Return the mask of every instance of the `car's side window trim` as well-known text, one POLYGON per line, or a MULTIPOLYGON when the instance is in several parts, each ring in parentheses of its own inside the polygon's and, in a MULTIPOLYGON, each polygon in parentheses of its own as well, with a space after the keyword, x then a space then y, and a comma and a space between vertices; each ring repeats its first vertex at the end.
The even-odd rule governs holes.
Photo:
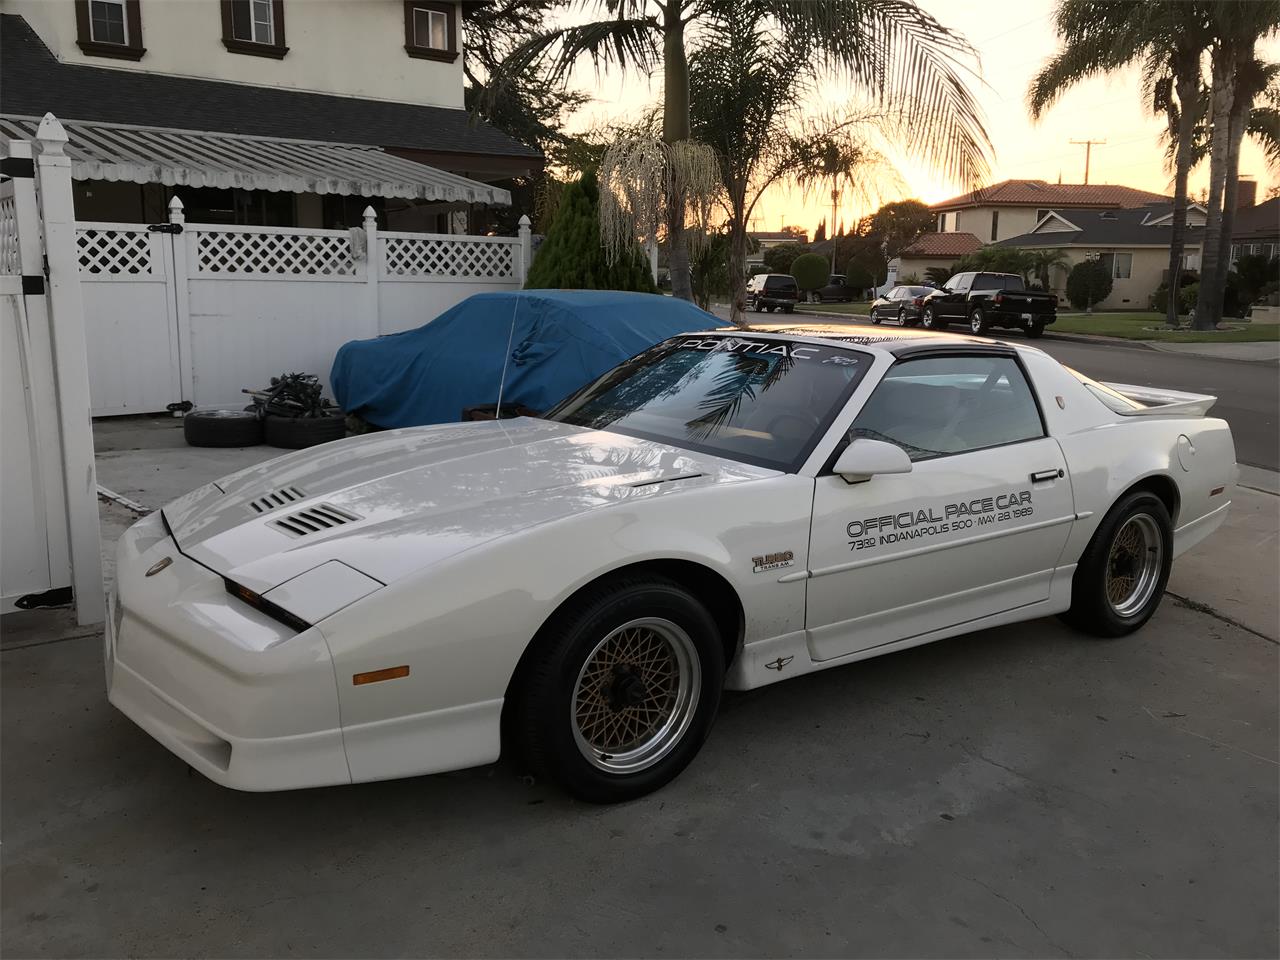
POLYGON ((962 456, 1045 439, 1050 436, 1046 419, 1033 382, 1019 353, 1013 350, 996 350, 980 347, 972 349, 952 348, 914 352, 907 356, 895 358, 894 362, 884 371, 854 418, 845 434, 837 443, 818 474, 824 476, 833 474, 835 462, 851 442, 849 433, 855 428, 864 408, 893 371, 910 362, 923 359, 943 359, 969 357, 996 357, 1012 360, 1022 376, 1035 408, 1040 427, 1040 435, 952 452, 944 452, 925 457, 914 458, 913 463, 931 462, 946 458, 962 456))

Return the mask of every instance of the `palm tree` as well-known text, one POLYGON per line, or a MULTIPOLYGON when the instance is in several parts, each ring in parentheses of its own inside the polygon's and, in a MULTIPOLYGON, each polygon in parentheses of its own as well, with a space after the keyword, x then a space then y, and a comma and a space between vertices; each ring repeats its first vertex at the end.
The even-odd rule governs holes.
MULTIPOLYGON (((1176 291, 1184 257, 1189 174, 1192 165, 1189 142, 1196 120, 1202 56, 1207 45, 1205 27, 1209 17, 1208 0, 1061 0, 1054 14, 1055 28, 1064 47, 1034 77, 1027 97, 1031 114, 1036 120, 1070 87, 1086 79, 1115 72, 1141 63, 1147 100, 1153 111, 1164 114, 1171 130, 1177 130, 1173 212, 1170 239, 1169 284, 1176 291)), ((1178 326, 1177 297, 1170 297, 1167 318, 1169 326, 1178 326)))
MULTIPOLYGON (((753 4, 770 23, 776 53, 794 54, 847 80, 851 88, 897 118, 913 153, 959 181, 976 186, 987 176, 989 143, 977 104, 966 85, 964 60, 973 54, 972 47, 957 33, 944 27, 910 0, 753 0, 753 4)), ((563 81, 580 58, 589 57, 597 68, 609 66, 648 72, 661 62, 663 81, 662 139, 670 145, 691 139, 689 39, 697 46, 701 27, 721 11, 723 0, 574 0, 577 6, 606 15, 595 21, 545 31, 527 40, 506 60, 505 69, 521 74, 538 61, 549 61, 552 75, 563 81)), ((691 297, 682 197, 675 196, 667 203, 666 220, 674 295, 691 297)))
POLYGON ((1210 97, 1210 185, 1202 257, 1201 281, 1199 286, 1194 325, 1197 329, 1213 329, 1221 319, 1227 265, 1221 262, 1229 259, 1229 236, 1224 244, 1223 229, 1230 226, 1230 215, 1226 211, 1226 199, 1229 189, 1234 201, 1235 183, 1238 178, 1238 152, 1247 116, 1258 91, 1252 88, 1258 79, 1249 69, 1257 42, 1280 31, 1280 5, 1273 3, 1246 3, 1217 0, 1210 4, 1209 28, 1212 39, 1210 97))
POLYGON ((1045 291, 1051 290, 1051 271, 1057 267, 1068 267, 1070 263, 1069 259, 1061 249, 1038 249, 1027 251, 1030 257, 1031 269, 1045 291))

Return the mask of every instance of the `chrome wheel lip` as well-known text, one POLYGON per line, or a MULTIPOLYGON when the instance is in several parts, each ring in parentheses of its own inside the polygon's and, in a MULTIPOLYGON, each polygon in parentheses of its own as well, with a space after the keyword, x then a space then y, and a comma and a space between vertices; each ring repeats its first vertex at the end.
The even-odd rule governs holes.
POLYGON ((1161 575, 1164 556, 1164 544, 1159 525, 1150 514, 1138 513, 1128 518, 1113 538, 1107 559, 1107 568, 1104 588, 1108 604, 1117 616, 1128 619, 1138 615, 1154 595, 1161 575), (1117 572, 1114 565, 1127 556, 1137 569, 1131 575, 1117 572))
POLYGON ((983 321, 984 315, 979 311, 975 310, 970 319, 970 328, 973 333, 978 334, 983 331, 983 321))
POLYGON ((682 627, 665 618, 647 617, 629 621, 613 629, 594 646, 580 668, 570 697, 569 720, 575 743, 584 759, 599 770, 616 775, 634 774, 650 768, 668 756, 684 738, 696 713, 701 691, 701 663, 694 642, 682 627), (609 753, 592 744, 583 731, 579 722, 578 701, 589 668, 610 642, 629 630, 648 630, 665 642, 669 659, 677 670, 674 697, 667 717, 641 741, 622 752, 609 753))

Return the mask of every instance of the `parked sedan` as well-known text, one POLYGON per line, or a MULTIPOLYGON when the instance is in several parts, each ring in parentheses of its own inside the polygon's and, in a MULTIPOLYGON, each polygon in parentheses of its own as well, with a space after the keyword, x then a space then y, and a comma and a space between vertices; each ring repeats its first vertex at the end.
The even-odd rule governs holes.
POLYGON ((828 284, 810 293, 811 302, 851 302, 857 292, 846 285, 846 275, 833 274, 829 277, 828 284))
POLYGON ((869 313, 872 323, 878 324, 887 319, 892 319, 904 326, 914 326, 919 325, 924 298, 933 292, 933 288, 925 286, 896 286, 872 303, 869 313))
MULTIPOLYGON (((1213 397, 1090 381, 1035 348, 921 331, 780 325, 762 330, 684 334, 659 344, 593 381, 542 417, 400 429, 338 441, 258 465, 200 488, 137 523, 120 538, 105 649, 109 701, 195 770, 230 788, 275 790, 406 777, 489 763, 510 751, 581 799, 603 802, 631 799, 665 784, 693 759, 711 730, 723 689, 744 690, 988 627, 1059 614, 1090 634, 1113 638, 1141 628, 1160 604, 1172 560, 1222 525, 1237 469, 1229 425, 1207 416, 1213 397)), ((832 744, 830 762, 841 762, 848 744, 832 744)))

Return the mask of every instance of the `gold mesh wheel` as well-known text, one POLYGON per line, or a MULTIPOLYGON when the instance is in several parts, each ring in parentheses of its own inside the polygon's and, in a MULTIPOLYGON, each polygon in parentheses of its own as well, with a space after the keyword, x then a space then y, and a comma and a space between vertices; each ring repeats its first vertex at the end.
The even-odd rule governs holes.
POLYGON ((666 619, 648 618, 629 621, 609 633, 590 652, 579 673, 571 701, 571 720, 575 741, 582 755, 598 769, 617 774, 635 773, 654 765, 674 749, 687 731, 696 711, 701 683, 701 665, 694 642, 680 626, 666 619))
POLYGON ((1126 618, 1134 616, 1142 610, 1152 597, 1160 577, 1163 559, 1163 540, 1158 524, 1148 513, 1138 513, 1129 518, 1116 533, 1108 555, 1105 587, 1107 602, 1118 616, 1126 618))

